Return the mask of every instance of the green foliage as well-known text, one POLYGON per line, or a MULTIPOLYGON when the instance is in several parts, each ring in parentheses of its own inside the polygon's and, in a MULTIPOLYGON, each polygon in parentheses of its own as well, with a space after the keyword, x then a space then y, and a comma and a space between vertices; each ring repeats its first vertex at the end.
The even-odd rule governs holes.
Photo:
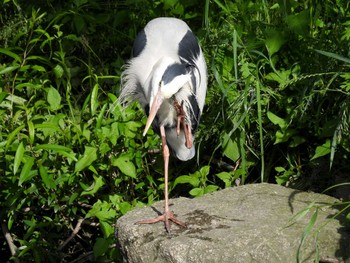
MULTIPOLYGON (((349 173, 350 74, 349 70, 349 16, 347 4, 340 0, 299 2, 295 1, 175 1, 171 0, 153 1, 146 0, 105 2, 96 0, 44 1, 15 1, 3 0, 1 5, 0 24, 0 155, 0 218, 5 232, 6 228, 13 238, 14 260, 43 262, 72 261, 80 257, 80 261, 116 261, 119 252, 115 244, 114 225, 117 218, 135 207, 146 205, 163 198, 163 168, 161 155, 149 153, 159 148, 159 137, 151 131, 143 139, 142 132, 146 119, 137 102, 124 109, 118 103, 119 82, 122 66, 129 57, 133 40, 140 29, 152 18, 159 16, 175 16, 186 20, 200 40, 208 64, 209 86, 206 102, 199 130, 196 135, 197 159, 186 163, 171 160, 170 183, 172 196, 183 195, 196 197, 223 188, 255 181, 273 182, 302 189, 321 191, 333 184, 332 178, 349 173), (77 227, 81 230, 70 239, 73 229, 77 227)), ((1 255, 8 260, 11 256, 7 241, 1 236, 1 255)))

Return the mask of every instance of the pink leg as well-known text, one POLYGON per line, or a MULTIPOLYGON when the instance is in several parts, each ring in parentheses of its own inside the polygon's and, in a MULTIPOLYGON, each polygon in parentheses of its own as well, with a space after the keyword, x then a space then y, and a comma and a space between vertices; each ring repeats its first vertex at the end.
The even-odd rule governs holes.
POLYGON ((166 231, 169 233, 170 231, 170 224, 169 220, 181 226, 186 227, 185 223, 175 218, 174 213, 169 210, 168 191, 168 169, 170 152, 166 142, 166 138, 164 126, 161 126, 160 128, 162 143, 162 149, 164 161, 164 177, 165 181, 164 186, 165 204, 165 208, 164 214, 157 217, 153 219, 143 220, 136 222, 136 224, 151 224, 162 221, 164 222, 166 231))

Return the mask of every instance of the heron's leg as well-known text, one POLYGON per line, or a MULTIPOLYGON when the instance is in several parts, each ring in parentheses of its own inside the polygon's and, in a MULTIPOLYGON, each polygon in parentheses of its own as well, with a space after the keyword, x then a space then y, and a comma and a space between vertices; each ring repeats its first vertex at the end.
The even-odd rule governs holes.
POLYGON ((170 153, 167 145, 165 131, 164 126, 160 126, 160 130, 162 142, 162 150, 164 162, 164 191, 165 201, 164 214, 157 217, 153 219, 143 220, 136 222, 136 224, 152 224, 157 222, 164 221, 165 227, 167 232, 169 233, 170 231, 170 224, 169 220, 175 223, 184 227, 186 227, 185 223, 177 219, 174 215, 169 209, 168 188, 168 170, 170 153))

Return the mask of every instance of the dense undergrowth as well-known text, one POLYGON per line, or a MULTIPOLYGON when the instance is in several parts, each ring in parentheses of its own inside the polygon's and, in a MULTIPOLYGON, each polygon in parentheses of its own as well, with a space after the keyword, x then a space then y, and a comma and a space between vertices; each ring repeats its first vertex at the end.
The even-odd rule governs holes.
POLYGON ((136 103, 123 110, 117 102, 122 66, 129 57, 133 40, 138 31, 151 19, 158 16, 174 16, 185 20, 199 38, 207 61, 209 74, 209 87, 204 111, 196 138, 198 149, 196 159, 184 164, 172 159, 170 175, 171 196, 197 196, 226 187, 253 182, 270 182, 319 192, 336 183, 349 181, 350 67, 350 4, 342 0, 310 1, 227 1, 223 0, 201 1, 146 0, 126 1, 75 0, 63 1, 17 1, 3 0, 0 7, 0 214, 3 234, 0 238, 2 260, 14 260, 44 262, 115 261, 119 253, 115 244, 114 225, 117 218, 135 207, 146 205, 163 198, 162 157, 153 150, 159 149, 160 139, 152 131, 142 138, 145 116, 136 103), (71 237, 73 229, 80 231, 71 237))

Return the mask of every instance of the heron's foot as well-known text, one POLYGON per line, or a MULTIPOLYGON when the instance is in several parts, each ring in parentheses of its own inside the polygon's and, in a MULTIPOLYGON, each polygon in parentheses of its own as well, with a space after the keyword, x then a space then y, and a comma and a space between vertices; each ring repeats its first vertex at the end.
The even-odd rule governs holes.
POLYGON ((176 132, 178 137, 180 133, 180 124, 182 124, 183 129, 185 137, 186 143, 185 141, 185 145, 188 149, 192 148, 192 135, 191 126, 190 124, 186 122, 186 114, 184 110, 183 100, 181 104, 181 106, 175 99, 174 103, 175 109, 177 113, 177 125, 176 132))
POLYGON ((168 213, 164 213, 164 214, 152 219, 141 220, 136 222, 135 224, 153 224, 159 222, 164 222, 165 228, 168 233, 170 232, 170 221, 174 222, 176 224, 185 228, 187 227, 185 223, 179 220, 174 216, 173 212, 166 212, 168 213))

